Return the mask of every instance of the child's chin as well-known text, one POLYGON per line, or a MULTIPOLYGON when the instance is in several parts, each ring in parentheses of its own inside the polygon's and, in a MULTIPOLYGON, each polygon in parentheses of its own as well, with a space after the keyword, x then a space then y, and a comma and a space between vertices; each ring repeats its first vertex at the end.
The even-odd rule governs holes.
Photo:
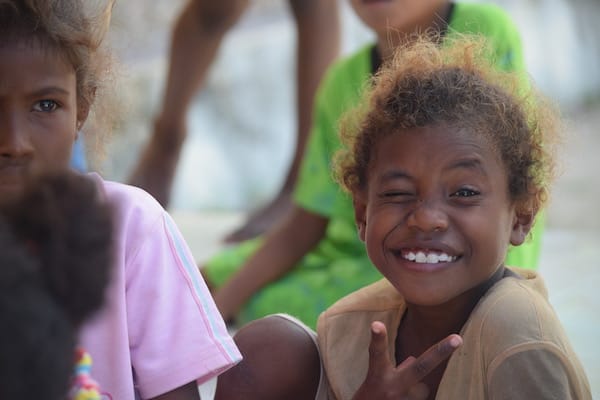
POLYGON ((442 305, 446 303, 454 297, 452 293, 443 291, 440 288, 430 287, 425 288, 421 286, 412 285, 410 288, 397 288, 402 295, 406 303, 419 306, 425 306, 429 307, 442 305))

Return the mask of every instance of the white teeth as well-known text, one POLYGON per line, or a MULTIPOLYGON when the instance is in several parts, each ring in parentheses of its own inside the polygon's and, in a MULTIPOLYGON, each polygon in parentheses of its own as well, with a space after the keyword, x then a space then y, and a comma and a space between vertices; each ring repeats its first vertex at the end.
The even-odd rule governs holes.
POLYGON ((433 253, 429 253, 426 258, 426 262, 429 263, 437 263, 438 261, 438 255, 433 253))
POLYGON ((452 262, 456 260, 457 256, 451 256, 445 253, 433 253, 435 252, 427 253, 420 251, 414 252, 410 251, 402 256, 404 259, 418 263, 423 263, 434 264, 442 262, 452 262))

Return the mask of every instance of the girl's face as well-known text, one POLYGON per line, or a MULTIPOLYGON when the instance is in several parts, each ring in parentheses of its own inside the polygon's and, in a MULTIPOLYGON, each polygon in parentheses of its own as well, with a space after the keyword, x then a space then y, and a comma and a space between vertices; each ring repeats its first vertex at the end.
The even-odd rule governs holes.
POLYGON ((438 19, 440 23, 443 15, 436 17, 436 13, 440 13, 449 2, 446 0, 350 0, 351 4, 356 13, 363 22, 376 33, 381 40, 388 40, 393 39, 394 32, 408 33, 412 33, 419 28, 422 30, 430 25, 438 19))
POLYGON ((509 199, 507 175, 503 164, 485 139, 468 131, 441 125, 410 129, 384 137, 374 149, 367 177, 368 186, 363 195, 355 197, 355 206, 360 235, 365 242, 369 256, 375 265, 406 299, 409 303, 423 305, 443 304, 485 281, 502 265, 509 243, 521 244, 529 227, 520 223, 513 202, 509 199))
POLYGON ((30 174, 51 170, 68 168, 72 145, 76 137, 77 125, 76 78, 74 69, 52 50, 45 50, 35 44, 14 43, 0 45, 0 200, 10 199, 20 192, 25 178, 30 174))

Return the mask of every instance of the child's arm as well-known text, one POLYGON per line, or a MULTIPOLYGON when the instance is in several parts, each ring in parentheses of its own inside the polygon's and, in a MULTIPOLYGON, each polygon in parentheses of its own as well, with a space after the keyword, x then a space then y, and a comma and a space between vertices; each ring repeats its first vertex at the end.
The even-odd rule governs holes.
POLYGON ((200 400, 200 397, 197 383, 195 381, 187 384, 162 395, 161 395, 150 400, 200 400))
POLYGON ((451 335, 434 345, 418 358, 410 357, 397 366, 390 360, 387 343, 387 332, 384 324, 377 321, 371 325, 371 342, 369 348, 369 368, 365 380, 354 396, 352 400, 393 399, 401 398, 406 400, 427 399, 429 390, 421 381, 425 376, 435 369, 438 365, 449 357, 462 343, 462 338, 455 334, 451 335))
POLYGON ((339 21, 338 1, 310 0, 290 0, 289 3, 295 23, 297 37, 295 90, 296 88, 296 143, 292 161, 282 187, 273 200, 251 215, 244 225, 225 237, 226 242, 237 242, 254 237, 267 231, 281 221, 292 206, 291 194, 299 172, 311 128, 313 104, 317 88, 326 69, 339 53, 340 30, 339 21))
POLYGON ((322 216, 307 211, 295 205, 288 215, 273 231, 269 233, 261 247, 257 251, 214 296, 217 307, 225 320, 232 318, 246 301, 256 292, 264 286, 289 272, 299 260, 313 248, 323 237, 329 220, 322 216))
POLYGON ((285 184, 291 191, 299 170, 311 126, 314 97, 322 77, 327 68, 338 54, 340 37, 339 14, 338 6, 336 1, 309 0, 290 0, 290 5, 296 24, 298 40, 297 39, 296 97, 298 125, 297 140, 294 156, 285 184))

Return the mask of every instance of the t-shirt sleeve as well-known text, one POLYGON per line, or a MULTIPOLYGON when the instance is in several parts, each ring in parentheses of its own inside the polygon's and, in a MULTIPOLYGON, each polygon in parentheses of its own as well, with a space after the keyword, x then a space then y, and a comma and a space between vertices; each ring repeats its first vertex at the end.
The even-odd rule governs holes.
POLYGON ((130 257, 126 267, 127 315, 132 363, 136 384, 143 398, 155 397, 193 381, 203 382, 221 373, 241 360, 241 356, 228 332, 196 265, 190 251, 173 221, 167 213, 163 212, 161 217, 150 227, 145 238, 140 238, 140 245, 130 257))
POLYGON ((489 42, 492 60, 496 67, 504 71, 518 71, 524 74, 526 69, 521 38, 518 28, 508 13, 499 6, 489 3, 466 3, 460 2, 455 4, 455 11, 450 24, 450 31, 459 34, 475 34, 482 35, 489 42))
POLYGON ((511 355, 502 360, 498 365, 490 368, 488 376, 488 384, 489 398, 493 400, 526 400, 537 399, 541 400, 560 399, 591 399, 589 392, 566 355, 553 345, 538 344, 532 347, 523 344, 522 349, 514 349, 511 355))
POLYGON ((520 33, 517 27, 509 15, 498 8, 496 12, 493 16, 494 21, 498 24, 496 33, 492 35, 495 53, 495 63, 498 68, 505 71, 515 71, 524 73, 526 69, 520 33))

